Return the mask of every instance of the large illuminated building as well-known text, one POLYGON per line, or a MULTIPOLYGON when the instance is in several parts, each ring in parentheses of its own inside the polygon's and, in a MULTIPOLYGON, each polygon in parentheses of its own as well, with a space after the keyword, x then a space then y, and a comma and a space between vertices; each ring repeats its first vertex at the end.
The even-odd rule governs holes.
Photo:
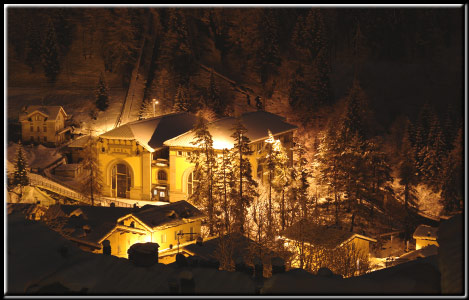
MULTIPOLYGON (((187 200, 193 189, 195 179, 193 175, 194 165, 188 159, 190 152, 194 150, 194 127, 197 117, 189 113, 175 113, 128 123, 105 133, 99 136, 98 144, 99 161, 104 183, 103 195, 108 197, 175 202, 181 200, 187 200)), ((291 148, 293 132, 297 127, 286 122, 284 118, 271 113, 260 110, 253 112, 245 113, 240 116, 241 122, 247 130, 246 135, 250 141, 250 146, 254 153, 249 157, 255 178, 259 177, 262 172, 262 167, 260 163, 260 155, 270 131, 275 138, 281 141, 286 150, 291 148)), ((234 141, 231 136, 237 119, 233 117, 227 117, 206 124, 212 136, 215 150, 220 153, 233 147, 234 141)))

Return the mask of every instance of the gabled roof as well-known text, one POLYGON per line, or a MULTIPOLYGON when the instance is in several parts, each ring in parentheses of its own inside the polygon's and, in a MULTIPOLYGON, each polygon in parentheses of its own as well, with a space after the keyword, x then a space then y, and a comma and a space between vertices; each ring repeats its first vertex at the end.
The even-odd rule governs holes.
POLYGON ((413 238, 416 239, 437 240, 436 239, 438 235, 438 228, 434 227, 431 227, 427 225, 423 225, 423 224, 417 227, 413 235, 413 238))
MULTIPOLYGON (((72 148, 82 148, 86 146, 90 139, 90 135, 83 135, 70 142, 67 146, 67 147, 72 148)), ((97 137, 93 137, 93 139, 98 139, 97 137)))
POLYGON ((229 243, 233 246, 232 251, 232 258, 243 257, 247 262, 247 258, 254 256, 259 253, 259 249, 264 254, 268 254, 273 255, 273 252, 269 249, 262 246, 256 242, 246 237, 239 233, 233 233, 231 234, 227 234, 223 236, 210 239, 198 244, 198 243, 186 245, 183 249, 192 254, 206 260, 217 260, 217 254, 219 254, 219 248, 222 243, 226 245, 229 243))
POLYGON ((27 108, 20 114, 20 121, 23 120, 27 120, 33 113, 38 112, 42 114, 48 118, 48 120, 55 120, 57 117, 60 111, 62 111, 65 117, 67 115, 62 107, 63 106, 50 106, 32 105, 32 106, 25 107, 27 108))
MULTIPOLYGON (((260 110, 258 111, 245 113, 240 116, 241 122, 247 129, 246 135, 252 143, 267 138, 269 129, 273 135, 275 135, 294 130, 298 127, 294 125, 287 123, 283 117, 264 111, 260 110)), ((208 130, 212 136, 215 149, 232 148, 234 144, 234 140, 231 136, 233 133, 233 129, 236 124, 236 118, 232 117, 227 117, 209 123, 207 124, 208 130)), ((195 131, 191 130, 164 142, 164 145, 176 147, 195 147, 192 143, 194 141, 195 131)))
POLYGON ((97 243, 117 225, 117 220, 121 217, 132 212, 133 208, 114 207, 66 205, 54 205, 49 208, 46 214, 47 219, 52 220, 55 218, 61 219, 59 230, 69 236, 93 243, 97 243), (91 230, 85 235, 81 235, 83 232, 83 226, 88 226, 91 230))
POLYGON ((127 123, 100 135, 100 137, 108 139, 136 140, 138 143, 151 152, 163 146, 164 141, 172 138, 192 129, 197 119, 195 115, 185 112, 177 113, 168 114, 152 118, 127 123))
POLYGON ((136 212, 132 213, 133 215, 144 223, 150 228, 163 227, 170 227, 178 225, 183 223, 187 220, 196 220, 204 217, 203 213, 195 207, 186 201, 182 200, 165 205, 156 206, 150 205, 146 205, 144 206, 136 212))
POLYGON ((319 246, 331 249, 333 249, 350 241, 356 237, 362 239, 374 242, 376 242, 376 240, 372 238, 352 232, 326 226, 318 225, 308 221, 303 220, 294 224, 283 232, 282 235, 288 239, 298 241, 304 240, 304 241, 313 245, 319 246))

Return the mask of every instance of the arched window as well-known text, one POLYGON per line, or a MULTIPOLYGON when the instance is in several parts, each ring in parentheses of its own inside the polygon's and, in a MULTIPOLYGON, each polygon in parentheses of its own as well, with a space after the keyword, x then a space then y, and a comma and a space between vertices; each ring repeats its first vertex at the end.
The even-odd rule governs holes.
POLYGON ((127 165, 123 164, 116 164, 112 170, 112 185, 113 195, 117 195, 117 197, 125 198, 129 198, 130 191, 131 185, 131 177, 130 170, 127 165))
POLYGON ((195 190, 195 186, 196 186, 199 180, 195 179, 195 177, 194 172, 191 172, 188 177, 187 182, 187 191, 189 196, 192 195, 195 190))
POLYGON ((165 171, 161 170, 159 170, 158 173, 158 180, 167 180, 167 173, 165 171))

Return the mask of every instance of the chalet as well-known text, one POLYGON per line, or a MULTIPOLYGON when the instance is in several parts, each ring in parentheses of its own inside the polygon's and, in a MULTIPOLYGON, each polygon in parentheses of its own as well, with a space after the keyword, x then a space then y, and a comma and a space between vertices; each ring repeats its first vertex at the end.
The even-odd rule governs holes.
MULTIPOLYGON (((188 159, 191 152, 195 149, 193 144, 194 134, 193 128, 197 119, 194 115, 187 113, 175 113, 128 123, 103 134, 99 135, 98 148, 100 166, 104 179, 104 196, 142 200, 152 200, 173 202, 181 200, 187 200, 192 193, 195 181, 193 174, 194 166, 188 159)), ((248 112, 240 116, 241 123, 247 128, 246 136, 251 140, 250 147, 255 153, 249 157, 255 179, 263 174, 260 154, 270 131, 276 139, 280 140, 288 150, 292 144, 292 136, 297 127, 286 122, 284 118, 264 111, 248 112)), ((208 129, 212 136, 215 150, 221 155, 224 150, 232 148, 234 143, 231 135, 237 119, 233 117, 227 117, 208 123, 208 129)))
POLYGON ((413 235, 413 237, 416 241, 416 250, 418 250, 425 247, 429 245, 433 245, 438 246, 437 238, 438 234, 438 228, 434 227, 431 227, 427 225, 419 225, 416 229, 413 235))
MULTIPOLYGON (((377 242, 377 240, 364 235, 327 226, 318 225, 308 221, 303 220, 294 224, 283 232, 281 237, 287 246, 295 251, 300 251, 299 246, 301 242, 313 248, 319 249, 334 250, 347 246, 351 246, 358 251, 360 256, 368 257, 370 253, 370 242, 377 242)), ((294 261, 291 266, 297 266, 294 261)))
POLYGON ((104 240, 111 245, 111 255, 127 258, 128 250, 133 244, 150 242, 160 244, 160 253, 177 246, 189 242, 195 241, 194 235, 200 234, 201 220, 204 216, 201 212, 186 201, 180 201, 171 204, 158 206, 147 205, 141 208, 103 207, 97 206, 83 206, 57 205, 51 206, 44 217, 45 222, 52 228, 60 233, 68 239, 76 243, 84 250, 96 253, 102 253, 104 240), (182 232, 194 234, 182 237, 182 232))
POLYGON ((19 117, 22 129, 22 138, 23 142, 33 142, 52 145, 58 145, 65 141, 67 137, 66 134, 72 129, 69 127, 65 127, 65 122, 67 115, 62 107, 63 106, 34 106, 24 107, 19 117))

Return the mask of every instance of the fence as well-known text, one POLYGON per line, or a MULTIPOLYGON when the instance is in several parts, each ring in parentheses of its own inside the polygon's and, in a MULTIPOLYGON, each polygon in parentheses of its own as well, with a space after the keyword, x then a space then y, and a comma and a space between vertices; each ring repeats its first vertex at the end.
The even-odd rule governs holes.
MULTIPOLYGON (((45 178, 37 174, 31 174, 30 172, 29 176, 31 184, 43 187, 64 196, 81 201, 87 203, 91 204, 91 199, 78 192, 75 191, 71 188, 65 184, 59 182, 50 178, 45 178)), ((134 205, 124 202, 113 199, 105 198, 98 196, 94 201, 96 205, 107 206, 111 206, 112 202, 116 207, 128 207, 130 208, 134 205)))

